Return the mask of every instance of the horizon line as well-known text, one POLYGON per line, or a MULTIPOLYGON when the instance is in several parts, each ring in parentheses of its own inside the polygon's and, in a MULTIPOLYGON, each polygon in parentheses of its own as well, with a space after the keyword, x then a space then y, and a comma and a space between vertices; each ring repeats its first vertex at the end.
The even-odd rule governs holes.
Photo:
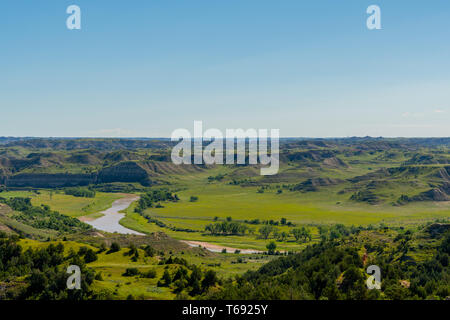
MULTIPOLYGON (((319 137, 305 136, 287 136, 279 137, 279 139, 352 139, 356 138, 361 139, 449 139, 450 136, 371 136, 365 135, 367 136, 323 136, 319 137)), ((0 139, 125 139, 131 140, 154 139, 158 139, 171 140, 171 137, 144 137, 146 136, 126 137, 103 136, 95 137, 71 136, 0 136, 0 139)), ((204 137, 191 137, 194 139, 202 138, 204 137)), ((224 137, 223 140, 230 139, 225 137, 224 137)))

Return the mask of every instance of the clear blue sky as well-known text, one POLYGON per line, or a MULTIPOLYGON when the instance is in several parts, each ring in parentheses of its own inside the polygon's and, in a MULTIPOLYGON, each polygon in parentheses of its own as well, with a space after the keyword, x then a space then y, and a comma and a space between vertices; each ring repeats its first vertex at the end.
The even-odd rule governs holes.
POLYGON ((157 0, 110 1, 98 0, 5 0, 0 2, 0 99, 1 117, 0 136, 135 136, 168 137, 175 128, 193 129, 193 120, 203 120, 205 128, 279 128, 281 136, 324 137, 337 136, 450 136, 450 4, 448 0, 419 1, 311 0, 157 0), (371 3, 381 6, 382 30, 369 31, 366 27, 366 9, 371 3), (80 5, 82 12, 82 29, 69 31, 66 27, 66 8, 72 4, 80 5))

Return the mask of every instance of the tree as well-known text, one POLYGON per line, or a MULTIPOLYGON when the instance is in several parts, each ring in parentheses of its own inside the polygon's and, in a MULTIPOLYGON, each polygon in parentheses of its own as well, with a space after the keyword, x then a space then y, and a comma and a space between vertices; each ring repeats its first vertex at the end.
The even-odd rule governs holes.
POLYGON ((357 300, 361 300, 365 299, 367 293, 367 289, 365 286, 365 278, 357 267, 352 265, 343 273, 343 280, 340 289, 347 295, 347 299, 357 300))
POLYGON ((113 242, 110 247, 110 250, 106 253, 112 253, 120 251, 120 246, 117 242, 113 242))
POLYGON ((155 278, 156 276, 156 271, 153 269, 151 269, 149 270, 141 275, 143 275, 143 277, 148 278, 155 278))
POLYGON ((201 283, 202 291, 206 291, 209 287, 214 286, 218 281, 217 277, 216 272, 212 270, 209 270, 205 273, 204 278, 201 283))
POLYGON ((171 276, 170 275, 170 274, 167 269, 164 272, 164 273, 161 279, 162 280, 164 281, 165 286, 169 286, 171 284, 172 280, 171 276))
POLYGON ((144 246, 144 251, 146 256, 152 257, 154 256, 156 251, 155 250, 154 248, 149 245, 148 244, 145 248, 144 246))
POLYGON ((272 241, 266 245, 267 250, 268 248, 268 253, 269 255, 273 255, 275 252, 275 250, 277 246, 275 242, 273 241, 272 241))
POLYGON ((172 280, 172 281, 176 281, 177 280, 182 279, 182 280, 187 278, 187 274, 188 272, 186 268, 182 267, 180 267, 175 274, 172 280))
POLYGON ((273 227, 269 225, 265 225, 259 229, 259 232, 264 239, 268 239, 270 235, 274 230, 274 227, 273 227))
POLYGON ((88 249, 85 254, 84 257, 85 263, 88 263, 96 261, 98 259, 97 255, 92 249, 88 249))
POLYGON ((189 294, 192 296, 193 296, 197 295, 201 293, 200 283, 199 280, 195 279, 191 286, 192 288, 189 294))
POLYGON ((312 237, 310 231, 303 226, 302 228, 297 228, 292 230, 291 232, 296 240, 297 241, 303 240, 301 241, 306 242, 307 242, 307 240, 311 241, 312 237))
POLYGON ((278 241, 286 241, 287 237, 288 237, 288 233, 287 233, 284 231, 280 233, 278 231, 276 234, 276 236, 275 236, 278 241))
POLYGON ((121 275, 128 277, 136 276, 139 275, 140 272, 139 271, 137 268, 127 268, 125 272, 121 275))
POLYGON ((106 244, 103 242, 100 244, 100 247, 98 251, 98 253, 101 253, 107 250, 106 244))

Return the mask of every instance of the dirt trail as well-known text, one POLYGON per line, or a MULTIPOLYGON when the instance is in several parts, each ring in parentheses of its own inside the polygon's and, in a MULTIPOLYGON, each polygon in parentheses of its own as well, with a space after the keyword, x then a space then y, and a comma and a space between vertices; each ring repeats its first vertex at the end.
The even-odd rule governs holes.
POLYGON ((196 247, 200 246, 212 252, 222 252, 223 248, 224 250, 225 248, 228 253, 233 253, 237 250, 239 250, 241 254, 247 254, 262 253, 262 251, 260 251, 252 249, 244 249, 234 248, 223 246, 213 244, 205 242, 197 241, 195 241, 179 240, 191 246, 192 247, 196 247))

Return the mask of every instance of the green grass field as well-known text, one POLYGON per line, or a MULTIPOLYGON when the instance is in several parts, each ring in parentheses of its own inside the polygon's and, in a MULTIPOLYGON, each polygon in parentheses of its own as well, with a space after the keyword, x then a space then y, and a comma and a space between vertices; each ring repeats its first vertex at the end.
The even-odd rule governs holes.
MULTIPOLYGON (((375 205, 354 202, 349 200, 349 194, 338 194, 342 187, 328 187, 322 191, 305 193, 285 191, 277 195, 277 188, 272 185, 262 193, 258 193, 258 187, 246 187, 231 185, 221 182, 208 183, 207 176, 225 172, 220 168, 208 172, 194 175, 172 177, 171 182, 178 187, 179 202, 171 202, 163 203, 164 208, 148 208, 146 213, 170 226, 195 230, 199 232, 186 232, 172 231, 166 228, 161 228, 133 212, 133 206, 131 206, 121 224, 129 228, 144 232, 164 231, 175 239, 203 241, 231 247, 264 250, 269 240, 259 239, 255 235, 235 236, 217 236, 205 235, 203 231, 206 225, 214 222, 214 217, 218 217, 221 221, 230 216, 235 222, 254 219, 279 221, 282 217, 298 226, 307 225, 311 229, 314 241, 318 239, 316 225, 341 223, 347 225, 374 225, 382 223, 392 225, 403 226, 414 225, 435 219, 448 218, 450 214, 450 208, 448 203, 430 202, 418 202, 402 206, 394 206, 390 203, 375 205), (189 202, 190 196, 199 196, 198 202, 189 202)), ((296 243, 291 235, 286 242, 277 242, 279 250, 301 250, 304 245, 296 243)), ((403 185, 398 188, 388 185, 379 192, 396 198, 408 188, 403 185)), ((287 232, 293 228, 279 225, 278 230, 287 232)), ((248 225, 256 232, 262 225, 248 225)))

